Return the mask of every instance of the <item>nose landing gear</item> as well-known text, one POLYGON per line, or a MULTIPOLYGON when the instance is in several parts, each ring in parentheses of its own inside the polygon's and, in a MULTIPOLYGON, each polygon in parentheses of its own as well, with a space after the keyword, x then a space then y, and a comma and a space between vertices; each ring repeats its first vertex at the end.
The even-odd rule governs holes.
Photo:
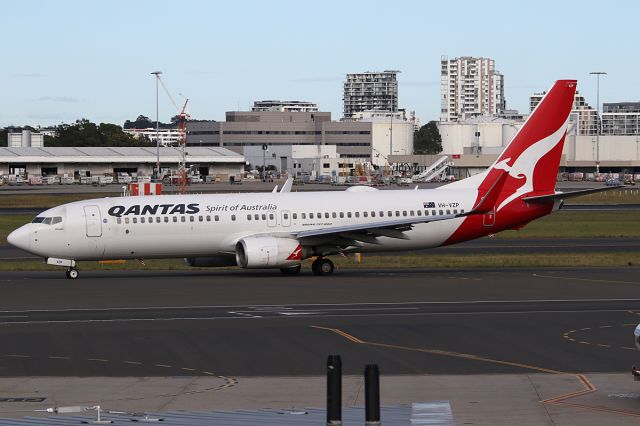
POLYGON ((77 279, 79 275, 79 274, 78 270, 72 267, 71 267, 67 269, 66 273, 66 277, 69 279, 77 279))

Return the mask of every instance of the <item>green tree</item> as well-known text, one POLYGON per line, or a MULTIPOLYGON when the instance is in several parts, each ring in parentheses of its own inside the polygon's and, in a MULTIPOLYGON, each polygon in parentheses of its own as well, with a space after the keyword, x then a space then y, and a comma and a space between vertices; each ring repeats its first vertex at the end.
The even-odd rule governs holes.
POLYGON ((436 121, 430 121, 414 133, 414 154, 437 154, 442 152, 442 141, 441 136, 437 127, 436 121))
POLYGON ((138 141, 132 135, 125 133, 121 127, 117 125, 109 123, 101 123, 97 125, 86 119, 81 119, 72 124, 63 124, 56 127, 56 137, 45 137, 45 146, 82 146, 86 147, 91 146, 151 146, 152 144, 145 140, 138 141))

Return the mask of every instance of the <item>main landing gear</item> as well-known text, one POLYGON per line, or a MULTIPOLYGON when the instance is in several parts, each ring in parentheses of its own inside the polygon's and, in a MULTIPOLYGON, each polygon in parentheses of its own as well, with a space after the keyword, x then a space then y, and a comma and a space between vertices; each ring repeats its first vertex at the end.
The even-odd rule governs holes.
POLYGON ((335 268, 333 262, 329 259, 320 257, 313 261, 312 266, 312 270, 315 275, 331 275, 334 271, 335 268))
POLYGON ((73 267, 71 267, 67 269, 66 273, 66 277, 69 279, 77 279, 79 275, 79 274, 78 270, 73 267))

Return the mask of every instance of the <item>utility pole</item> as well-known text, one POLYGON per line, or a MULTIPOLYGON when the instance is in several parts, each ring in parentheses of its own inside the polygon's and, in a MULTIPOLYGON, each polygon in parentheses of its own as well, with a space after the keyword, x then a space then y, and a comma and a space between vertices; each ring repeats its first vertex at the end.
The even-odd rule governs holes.
POLYGON ((599 145, 599 138, 601 131, 601 123, 600 114, 599 87, 600 75, 605 75, 608 73, 600 71, 595 72, 590 72, 591 75, 597 75, 597 112, 596 123, 597 127, 596 136, 596 174, 599 174, 600 170, 600 159, 599 152, 600 154, 599 145))
POLYGON ((160 76, 163 73, 160 71, 155 71, 150 74, 155 75, 156 79, 156 141, 157 149, 156 172, 156 176, 155 174, 156 179, 160 179, 160 150, 159 127, 159 101, 158 88, 160 76))

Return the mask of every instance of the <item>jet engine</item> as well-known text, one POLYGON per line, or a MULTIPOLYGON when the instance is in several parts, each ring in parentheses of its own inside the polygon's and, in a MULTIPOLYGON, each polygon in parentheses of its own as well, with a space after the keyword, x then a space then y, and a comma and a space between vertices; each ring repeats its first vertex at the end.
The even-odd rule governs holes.
POLYGON ((298 265, 305 256, 304 249, 296 239, 267 236, 254 236, 241 239, 236 245, 236 259, 237 265, 243 268, 280 268, 298 265))
POLYGON ((235 258, 232 256, 213 256, 211 257, 198 257, 184 258, 185 264, 192 267, 216 267, 231 266, 235 266, 236 264, 235 258))

